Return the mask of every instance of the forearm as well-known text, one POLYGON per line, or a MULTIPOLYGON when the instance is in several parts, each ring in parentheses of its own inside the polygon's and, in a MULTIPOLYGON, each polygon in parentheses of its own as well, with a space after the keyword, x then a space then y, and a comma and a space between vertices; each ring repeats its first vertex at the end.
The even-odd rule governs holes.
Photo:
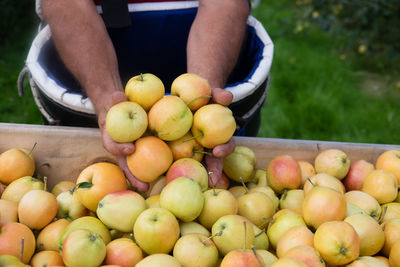
POLYGON ((249 12, 248 0, 200 0, 199 5, 198 12, 190 31, 187 49, 187 66, 188 72, 197 74, 209 80, 211 87, 216 88, 224 88, 226 84, 226 80, 236 64, 245 35, 246 23, 249 12))
POLYGON ((112 92, 122 90, 122 86, 118 70, 118 65, 114 49, 103 22, 97 11, 95 6, 92 0, 43 0, 42 3, 44 16, 50 27, 55 45, 64 63, 85 90, 94 105, 97 114, 106 110, 111 106, 110 96, 112 92))

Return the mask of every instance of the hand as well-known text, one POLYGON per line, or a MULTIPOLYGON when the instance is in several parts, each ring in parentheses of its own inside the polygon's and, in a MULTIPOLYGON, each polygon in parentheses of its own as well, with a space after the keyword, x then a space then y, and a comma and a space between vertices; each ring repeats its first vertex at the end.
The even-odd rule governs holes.
POLYGON ((141 181, 136 178, 130 171, 127 165, 126 156, 130 155, 135 151, 135 147, 133 143, 118 143, 112 140, 110 136, 107 134, 105 126, 105 119, 109 108, 114 105, 127 100, 125 94, 121 91, 116 91, 111 96, 111 106, 105 109, 101 112, 99 114, 98 122, 102 138, 103 147, 109 152, 113 155, 117 157, 118 164, 123 171, 130 184, 140 192, 144 192, 148 190, 148 184, 141 181))
MULTIPOLYGON (((220 179, 222 174, 223 164, 222 159, 227 156, 233 152, 235 147, 235 143, 232 137, 227 143, 214 147, 212 151, 212 156, 206 155, 205 159, 205 163, 207 167, 208 172, 211 172, 211 178, 213 181, 214 185, 216 185, 220 179)), ((219 88, 213 88, 212 91, 212 102, 226 106, 232 103, 233 97, 232 93, 223 89, 219 88)), ((211 185, 210 181, 209 183, 210 187, 211 185)))

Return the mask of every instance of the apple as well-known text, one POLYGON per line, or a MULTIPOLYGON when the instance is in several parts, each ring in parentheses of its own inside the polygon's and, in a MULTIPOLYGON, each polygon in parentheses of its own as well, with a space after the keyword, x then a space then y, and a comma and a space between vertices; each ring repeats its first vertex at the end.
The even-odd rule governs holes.
POLYGON ((17 267, 26 267, 29 265, 26 265, 19 260, 16 256, 8 255, 0 255, 0 266, 17 267))
POLYGON ((102 263, 105 258, 106 254, 106 246, 101 236, 94 232, 84 229, 80 229, 71 232, 67 235, 63 243, 62 250, 62 257, 64 262, 66 266, 88 266, 86 267, 94 266, 92 267, 98 266, 102 263))
POLYGON ((263 258, 258 255, 256 251, 248 250, 233 250, 226 254, 223 259, 220 266, 223 267, 240 267, 244 266, 253 267, 263 267, 264 263, 263 258))
POLYGON ((279 201, 279 205, 280 209, 289 209, 294 211, 300 214, 302 214, 302 206, 304 198, 304 191, 300 189, 295 189, 291 190, 288 190, 283 193, 279 201))
POLYGON ((14 256, 20 258, 21 254, 22 242, 22 238, 24 241, 22 257, 22 263, 28 264, 35 250, 35 237, 32 231, 24 224, 15 222, 11 222, 1 227, 0 232, 0 255, 6 254, 14 256))
POLYGON ((6 224, 12 222, 17 222, 18 218, 18 205, 12 201, 0 199, 0 227, 1 227, 6 224))
POLYGON ((324 173, 318 173, 305 182, 303 188, 305 196, 314 186, 322 186, 331 188, 335 190, 344 194, 345 192, 345 188, 341 181, 335 177, 331 175, 324 173))
POLYGON ((270 251, 257 249, 256 252, 259 257, 263 259, 264 265, 265 267, 269 267, 270 266, 279 259, 272 253, 270 251))
POLYGON ((349 171, 347 175, 343 180, 344 185, 347 191, 356 190, 361 190, 363 182, 366 176, 372 172, 375 168, 373 164, 362 159, 354 162, 355 163, 351 163, 349 171))
POLYGON ((182 266, 176 258, 167 254, 158 253, 158 254, 149 255, 138 263, 135 267, 154 267, 158 266, 169 267, 182 267, 182 266))
POLYGON ((195 160, 191 158, 182 158, 172 163, 168 170, 166 174, 166 182, 169 183, 175 179, 179 177, 184 177, 192 179, 197 182, 200 186, 202 191, 206 191, 208 188, 208 173, 206 169, 200 162, 195 160))
POLYGON ((339 179, 343 179, 347 174, 349 170, 351 162, 347 155, 343 151, 336 149, 328 149, 321 152, 316 156, 314 164, 317 173, 325 173, 333 176, 339 179))
POLYGON ((236 198, 238 198, 243 195, 247 193, 246 189, 242 186, 234 186, 228 189, 228 191, 232 193, 232 195, 236 198))
POLYGON ((136 178, 144 182, 152 182, 158 179, 161 175, 165 173, 173 162, 173 158, 172 153, 168 146, 165 142, 158 138, 154 136, 148 136, 138 139, 135 143, 135 151, 131 154, 126 157, 127 163, 129 169, 136 178))
POLYGON ((357 214, 364 214, 368 215, 364 210, 352 203, 348 202, 346 202, 346 214, 345 218, 346 218, 352 215, 357 214))
MULTIPOLYGON (((389 265, 381 260, 377 258, 369 256, 363 256, 356 259, 356 260, 345 266, 350 267, 366 267, 370 266, 379 267, 388 267, 389 265)), ((389 264, 389 261, 388 262, 389 264)))
POLYGON ((175 161, 182 158, 192 158, 200 162, 201 162, 205 153, 203 147, 194 139, 192 134, 189 132, 185 134, 185 135, 178 139, 173 141, 169 141, 167 142, 172 152, 174 161, 175 161))
POLYGON ((237 199, 238 207, 238 214, 250 220, 254 224, 262 229, 264 229, 266 225, 266 220, 271 218, 275 212, 274 204, 271 198, 264 194, 259 192, 255 192, 251 193, 248 193, 242 196, 237 199))
POLYGON ((389 255, 389 262, 391 267, 399 267, 400 265, 400 241, 398 241, 393 244, 393 245, 389 255))
POLYGON ((303 217, 306 224, 314 229, 318 229, 320 225, 326 222, 336 220, 343 220, 346 215, 346 211, 347 207, 345 198, 343 193, 337 191, 327 187, 319 186, 314 186, 306 195, 303 202, 302 211, 303 217))
POLYGON ((300 167, 298 163, 292 156, 287 155, 278 156, 273 158, 269 163, 267 169, 267 183, 277 194, 281 194, 285 189, 296 189, 300 187, 301 183, 301 172, 300 167))
POLYGON ((33 256, 30 263, 33 267, 40 266, 64 266, 64 263, 62 257, 58 252, 49 250, 51 251, 42 251, 35 254, 33 256))
POLYGON ((143 259, 143 254, 142 250, 138 247, 134 241, 128 238, 119 238, 114 240, 107 244, 106 249, 106 257, 103 263, 110 265, 115 265, 123 267, 135 266, 137 263, 143 259))
POLYGON ((38 179, 31 176, 27 176, 19 178, 18 179, 10 183, 5 189, 1 197, 1 199, 12 201, 18 205, 19 202, 24 195, 29 191, 35 189, 44 189, 44 185, 42 181, 38 179))
POLYGON ((226 175, 231 179, 237 182, 241 182, 240 178, 242 178, 243 182, 247 182, 255 175, 255 171, 257 162, 256 160, 256 156, 254 152, 251 148, 244 146, 236 146, 233 153, 223 158, 223 170, 226 175))
POLYGON ((344 265, 349 263, 356 259, 359 255, 360 247, 360 240, 358 235, 355 229, 348 223, 344 221, 331 221, 323 223, 319 226, 315 233, 314 238, 314 247, 320 254, 327 264, 332 265, 344 265))
POLYGON ((0 182, 7 185, 19 178, 26 176, 33 176, 35 169, 35 161, 31 151, 24 149, 12 148, 0 154, 0 182))
POLYGON ((138 216, 133 229, 135 240, 142 250, 148 254, 165 253, 169 253, 173 248, 177 240, 178 240, 180 231, 178 222, 174 215, 166 209, 160 208, 151 208, 144 211, 138 216))
POLYGON ((354 190, 345 193, 344 196, 346 200, 346 202, 354 205, 358 207, 363 210, 367 214, 373 218, 378 221, 379 220, 381 215, 382 209, 380 205, 377 200, 370 195, 364 192, 358 190, 354 190))
POLYGON ((74 191, 65 191, 61 193, 56 197, 58 205, 57 218, 65 218, 69 220, 73 220, 87 215, 88 211, 84 205, 82 204, 78 198, 77 193, 74 191))
POLYGON ((388 257, 392 248, 393 244, 399 240, 400 240, 400 219, 396 218, 389 220, 382 224, 382 228, 384 232, 385 238, 384 246, 383 247, 382 251, 381 251, 383 255, 388 257))
POLYGON ((168 210, 178 218, 184 222, 192 221, 198 217, 202 211, 204 204, 204 196, 202 192, 199 184, 193 180, 184 177, 180 177, 175 179, 164 187, 160 195, 160 206, 168 210))
POLYGON ((122 170, 116 164, 105 162, 101 162, 92 164, 85 168, 79 175, 76 182, 78 186, 76 190, 78 195, 79 199, 84 206, 91 211, 95 212, 97 210, 97 206, 100 200, 106 195, 113 192, 117 191, 126 190, 128 186, 126 179, 122 170))
POLYGON ((164 97, 165 92, 165 88, 163 82, 156 76, 150 73, 143 74, 137 75, 129 79, 125 87, 125 94, 129 101, 135 102, 141 106, 145 111, 149 111, 152 106, 159 100, 164 97))
POLYGON ((224 106, 217 104, 209 104, 202 107, 196 111, 193 117, 193 124, 191 130, 193 135, 196 139, 203 147, 211 149, 218 145, 226 143, 230 140, 234 133, 236 129, 236 123, 231 110, 224 106))
POLYGON ((385 170, 391 173, 397 178, 398 184, 400 184, 400 150, 390 150, 384 152, 377 158, 376 165, 376 169, 380 169, 385 170))
POLYGON ((178 239, 174 247, 173 251, 173 255, 183 266, 194 267, 212 267, 216 266, 218 259, 219 254, 217 249, 214 243, 211 239, 204 235, 198 234, 187 234, 178 239))
POLYGON ((253 224, 252 225, 255 236, 254 244, 253 244, 255 249, 257 250, 261 249, 262 250, 268 250, 269 246, 269 240, 264 228, 262 231, 260 228, 253 224))
POLYGON ((314 166, 310 163, 309 162, 300 160, 298 163, 300 167, 301 171, 301 178, 302 176, 301 182, 301 186, 299 187, 303 188, 304 183, 306 182, 308 178, 310 178, 316 174, 316 172, 314 166))
POLYGON ((387 171, 383 170, 374 170, 365 178, 362 187, 362 191, 370 195, 376 199, 380 203, 378 204, 383 204, 391 202, 395 200, 398 194, 398 183, 396 177, 391 173, 387 171))
POLYGON ((171 85, 171 94, 178 96, 187 104, 191 111, 195 111, 208 103, 211 97, 211 88, 209 82, 205 79, 198 75, 193 73, 184 73, 176 78, 171 85))
POLYGON ((107 134, 116 142, 122 143, 131 142, 135 141, 143 135, 147 129, 148 123, 146 111, 138 104, 134 102, 127 101, 121 102, 111 107, 107 112, 105 126, 107 134))
POLYGON ((307 266, 312 267, 325 267, 325 263, 316 249, 311 246, 304 245, 300 245, 292 248, 285 253, 283 257, 288 258, 296 259, 306 264, 307 266))
POLYGON ((313 247, 313 243, 314 235, 309 228, 303 225, 299 225, 301 226, 295 226, 286 231, 279 239, 279 240, 276 247, 276 255, 280 258, 282 257, 291 249, 298 246, 309 246, 313 247))
POLYGON ((273 267, 289 267, 287 266, 294 267, 308 267, 308 265, 307 265, 301 261, 300 261, 296 259, 284 257, 279 259, 270 266, 273 267))
POLYGON ((384 223, 384 222, 389 220, 393 218, 400 218, 400 203, 390 202, 392 203, 388 203, 384 204, 381 206, 382 210, 385 210, 385 213, 379 221, 380 223, 384 223))
POLYGON ((360 239, 360 256, 371 256, 377 254, 382 248, 384 244, 385 238, 384 233, 381 227, 376 220, 367 215, 363 214, 354 214, 354 215, 347 217, 344 221, 352 225, 356 231, 360 239))
POLYGON ((113 192, 107 195, 99 202, 97 210, 97 215, 100 220, 108 227, 122 232, 131 232, 136 220, 140 213, 144 211, 147 207, 145 200, 141 195, 135 192, 127 190, 113 192))
MULTIPOLYGON (((388 267, 388 266, 390 267, 390 263, 388 258, 383 256, 373 256, 373 258, 377 259, 384 263, 385 264, 387 265, 382 265, 382 267, 388 267)), ((369 256, 364 256, 367 257, 369 256)))
POLYGON ((225 215, 217 220, 212 227, 212 238, 222 256, 233 250, 244 248, 249 250, 254 242, 255 236, 253 228, 250 224, 247 219, 239 215, 225 215))
POLYGON ((59 250, 59 246, 58 242, 61 237, 65 231, 70 222, 68 220, 64 219, 59 219, 53 222, 52 222, 42 229, 37 237, 37 250, 40 251, 46 250, 50 250, 58 252, 59 250))
POLYGON ((156 194, 158 195, 153 195, 145 199, 145 200, 147 207, 148 208, 161 207, 160 204, 160 194, 156 194))
POLYGON ((249 190, 249 193, 257 192, 262 193, 266 195, 273 201, 274 207, 274 211, 276 211, 278 209, 280 200, 279 199, 275 193, 273 189, 268 186, 256 186, 258 187, 254 187, 249 190))
POLYGON ((19 221, 27 226, 32 229, 42 229, 47 225, 56 217, 58 209, 58 205, 56 197, 52 194, 46 191, 40 190, 35 189, 28 192, 24 195, 18 205, 18 217, 19 221))
POLYGON ((258 186, 260 187, 264 187, 268 186, 267 181, 267 174, 266 170, 262 169, 256 169, 253 177, 248 181, 247 186, 250 190, 251 189, 258 186))
POLYGON ((221 217, 227 215, 234 214, 238 214, 238 202, 231 192, 223 189, 211 189, 203 193, 204 197, 204 205, 202 210, 198 218, 199 222, 208 229, 211 229, 212 225, 221 217))
POLYGON ((74 182, 70 181, 60 181, 52 188, 51 193, 55 195, 57 197, 60 193, 71 190, 75 187, 76 184, 74 182))
POLYGON ((180 235, 183 236, 188 234, 192 234, 196 233, 201 234, 206 236, 210 236, 210 234, 209 230, 202 225, 196 222, 192 221, 193 222, 181 222, 180 225, 180 235))
POLYGON ((192 125, 193 119, 193 114, 185 103, 177 96, 170 95, 166 96, 155 103, 151 108, 148 114, 148 126, 151 133, 156 136, 165 141, 171 141, 176 140, 180 138, 186 134, 190 129, 192 125))

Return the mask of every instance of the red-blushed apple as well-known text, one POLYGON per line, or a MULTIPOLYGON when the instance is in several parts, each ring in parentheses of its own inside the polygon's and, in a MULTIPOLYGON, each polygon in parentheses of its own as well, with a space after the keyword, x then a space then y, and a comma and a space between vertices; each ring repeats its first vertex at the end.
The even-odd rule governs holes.
POLYGON ((144 211, 138 216, 133 229, 135 240, 142 250, 148 254, 165 253, 170 253, 179 237, 180 230, 178 221, 172 213, 165 209, 161 208, 151 208, 144 211))
POLYGON ((184 102, 177 96, 170 95, 161 99, 154 104, 151 108, 148 114, 148 127, 151 133, 156 136, 165 141, 171 141, 176 140, 180 138, 186 134, 190 129, 192 125, 193 119, 193 114, 184 102))
POLYGON ((301 183, 301 172, 300 167, 298 163, 292 156, 288 155, 281 155, 283 156, 278 156, 272 159, 269 163, 267 169, 267 183, 277 194, 281 194, 285 189, 296 189, 300 187, 301 183))
POLYGON ((280 215, 274 216, 272 220, 268 225, 267 229, 267 233, 270 243, 273 247, 274 248, 276 248, 278 243, 280 239, 287 231, 293 227, 298 226, 304 226, 306 225, 302 217, 297 213, 293 211, 289 210, 280 210, 283 211, 280 215))
POLYGON ((310 178, 316 174, 316 172, 314 166, 310 163, 309 162, 300 160, 298 163, 300 167, 301 171, 301 178, 302 176, 301 182, 302 180, 300 188, 301 187, 302 189, 305 182, 308 178, 310 178))
POLYGON ((184 177, 192 179, 197 182, 200 186, 202 191, 206 191, 208 188, 208 173, 206 169, 200 162, 195 160, 191 158, 182 158, 172 163, 168 170, 166 174, 166 182, 169 183, 175 179, 180 177, 184 177))
POLYGON ((261 228, 264 229, 266 225, 265 224, 266 220, 271 218, 275 212, 274 204, 271 198, 264 194, 259 192, 254 192, 252 193, 248 193, 238 198, 237 197, 238 209, 238 214, 250 220, 252 223, 261 228), (260 226, 264 224, 264 227, 260 226))
POLYGON ((204 235, 198 234, 187 234, 178 239, 174 247, 173 251, 173 255, 183 266, 192 267, 213 267, 217 265, 219 253, 214 243, 211 239, 204 235))
POLYGON ((313 243, 314 235, 308 227, 304 226, 294 226, 285 232, 280 238, 277 244, 276 249, 276 254, 279 258, 283 257, 286 253, 288 251, 292 248, 299 246, 309 246, 313 247, 313 243))
POLYGON ((326 173, 335 177, 339 179, 343 179, 347 174, 349 170, 351 162, 346 153, 340 150, 336 149, 326 149, 328 150, 321 151, 316 157, 314 162, 314 166, 317 173, 326 173))
POLYGON ((126 157, 127 163, 129 169, 136 178, 144 182, 152 182, 159 178, 163 174, 168 170, 173 161, 172 153, 168 146, 165 142, 158 138, 154 136, 147 136, 139 139, 135 142, 135 151, 131 154, 126 157))
POLYGON ((70 181, 60 181, 52 188, 51 193, 55 195, 57 197, 60 193, 71 190, 75 187, 76 184, 74 182, 70 181))
POLYGON ((212 238, 222 256, 225 255, 230 251, 243 248, 250 249, 254 242, 255 236, 253 228, 247 219, 239 215, 225 215, 217 220, 212 227, 212 238))
POLYGON ((384 223, 384 222, 389 220, 393 218, 400 218, 400 203, 392 202, 391 203, 387 203, 382 205, 381 207, 385 212, 384 216, 381 217, 379 221, 380 223, 384 223))
POLYGON ((377 200, 370 195, 364 192, 356 190, 351 191, 347 192, 344 195, 347 203, 350 203, 358 207, 363 210, 367 214, 373 218, 378 221, 380 219, 381 215, 382 209, 380 205, 377 200))
POLYGON ((347 175, 343 180, 343 183, 346 189, 346 191, 357 190, 361 190, 363 182, 366 176, 372 172, 375 168, 373 164, 364 160, 359 160, 352 163, 351 163, 349 171, 347 175))
POLYGON ((223 259, 220 266, 223 267, 240 267, 244 266, 249 267, 264 267, 264 263, 263 258, 258 255, 256 251, 248 250, 233 250, 226 254, 223 259))
POLYGON ((256 169, 254 173, 254 176, 248 181, 247 186, 250 190, 251 189, 258 186, 260 187, 264 187, 268 186, 267 181, 267 174, 266 170, 262 169, 256 169))
POLYGON ((243 195, 247 193, 246 189, 242 186, 234 186, 228 189, 228 191, 230 191, 235 198, 238 198, 243 195))
POLYGON ((158 266, 169 267, 182 267, 178 260, 174 258, 174 257, 167 254, 159 253, 151 255, 150 255, 145 258, 138 263, 135 267, 154 267, 158 266))
POLYGON ((133 240, 128 238, 119 238, 114 240, 107 244, 106 249, 106 255, 104 263, 108 265, 116 265, 121 267, 125 267, 134 266, 143 259, 143 252, 133 240))
POLYGON ((236 146, 233 153, 230 154, 223 159, 223 170, 226 175, 231 179, 237 182, 241 182, 240 178, 242 178, 243 182, 248 182, 255 174, 256 164, 257 166, 256 156, 254 152, 251 148, 244 146, 236 146))
POLYGON ((135 141, 143 135, 147 129, 148 123, 146 111, 138 104, 134 102, 126 101, 125 102, 121 102, 113 106, 109 109, 107 113, 106 118, 105 128, 108 135, 116 142, 122 143, 135 141))
POLYGON ((57 218, 63 218, 67 219, 71 221, 80 217, 86 216, 88 214, 88 210, 86 208, 80 201, 75 191, 72 191, 68 190, 70 191, 65 191, 61 193, 56 197, 58 205, 57 218))
POLYGON ((0 232, 0 255, 8 254, 16 257, 20 258, 22 254, 22 262, 26 264, 29 263, 30 260, 35 251, 35 245, 36 241, 33 233, 25 224, 15 222, 11 222, 1 227, 0 232), (22 238, 24 241, 23 252, 21 254, 22 244, 22 238))
POLYGON ((18 205, 12 201, 0 199, 0 227, 1 227, 6 224, 12 222, 17 222, 18 220, 18 205))
POLYGON ((249 193, 257 192, 262 193, 266 195, 273 201, 274 207, 274 211, 276 211, 278 209, 279 205, 279 199, 273 190, 268 186, 256 186, 258 187, 254 187, 249 190, 249 193))
POLYGON ((369 256, 363 256, 356 259, 356 260, 345 266, 348 267, 362 267, 366 266, 367 267, 371 266, 376 267, 388 267, 391 265, 388 265, 389 261, 386 263, 383 261, 377 258, 369 256))
POLYGON ((206 236, 210 236, 210 231, 202 225, 196 222, 192 221, 193 222, 181 222, 180 225, 180 235, 183 236, 187 234, 195 234, 195 233, 204 235, 206 236))
POLYGON ((304 191, 300 189, 292 189, 294 190, 290 190, 284 191, 284 192, 281 196, 279 203, 280 209, 289 209, 294 211, 300 214, 302 214, 302 205, 304 198, 304 191))
POLYGON ((274 262, 278 260, 278 258, 272 253, 270 251, 257 249, 256 251, 258 256, 262 258, 264 262, 264 266, 267 267, 271 266, 274 262))
POLYGON ((195 111, 208 103, 211 97, 211 88, 209 82, 205 79, 198 75, 193 73, 184 73, 176 78, 171 85, 171 94, 178 96, 187 104, 191 111, 195 111))
POLYGON ((156 194, 158 195, 153 195, 145 199, 145 200, 147 207, 148 208, 152 208, 157 207, 157 208, 161 207, 160 204, 160 194, 156 194))
POLYGON ((174 161, 175 161, 182 158, 192 158, 200 162, 201 162, 205 154, 204 149, 193 137, 193 135, 189 132, 185 134, 185 135, 178 139, 173 141, 168 141, 167 143, 170 148, 172 152, 174 161))
POLYGON ((202 192, 199 184, 193 180, 185 177, 180 177, 175 179, 164 187, 160 195, 160 206, 168 210, 178 218, 184 222, 192 221, 198 217, 202 211, 204 204, 204 196, 202 192))
POLYGON ((35 171, 35 161, 31 151, 24 149, 14 148, 7 150, 0 154, 0 183, 7 185, 19 178, 26 176, 32 176, 35 171))
POLYGON ((342 193, 327 187, 319 186, 314 186, 306 195, 303 202, 302 211, 303 217, 306 224, 314 229, 318 229, 318 228, 322 223, 335 220, 342 220, 345 218, 346 212, 347 207, 345 198, 342 193))
POLYGON ((325 263, 316 249, 310 246, 305 245, 301 245, 292 248, 285 253, 283 257, 289 258, 296 259, 306 264, 307 266, 312 267, 325 267, 325 263))
POLYGON ((47 266, 64 266, 64 263, 62 257, 58 252, 49 250, 51 251, 42 251, 35 254, 33 256, 30 263, 32 267, 47 266))
POLYGON ((279 259, 270 266, 273 267, 289 267, 287 266, 294 267, 308 267, 306 264, 296 259, 284 257, 279 259))
POLYGON ((28 191, 36 189, 43 189, 44 187, 44 183, 40 180, 31 176, 26 176, 18 179, 10 183, 5 189, 1 197, 1 199, 8 200, 13 202, 17 204, 19 203, 21 199, 28 191))
POLYGON ((356 231, 360 239, 360 256, 371 256, 377 254, 382 248, 384 244, 385 238, 382 228, 376 220, 365 214, 355 214, 344 219, 344 221, 352 225, 356 231))
POLYGON ((321 186, 328 187, 344 194, 345 192, 345 188, 341 181, 335 177, 331 175, 324 173, 319 173, 313 176, 305 182, 303 188, 305 196, 314 186, 321 186))
POLYGON ((59 219, 49 224, 44 228, 41 230, 37 237, 37 243, 36 241, 38 251, 46 250, 50 250, 58 252, 59 250, 59 246, 58 242, 60 238, 63 234, 70 222, 68 220, 64 219, 59 219))
POLYGON ((398 241, 393 244, 393 245, 389 255, 389 262, 391 267, 399 267, 400 265, 400 241, 398 241))
POLYGON ((236 129, 236 123, 231 110, 224 106, 217 104, 209 104, 202 107, 196 111, 193 117, 193 124, 191 130, 192 134, 201 145, 206 148, 213 148, 218 145, 226 143, 230 140, 234 133, 236 129))
POLYGON ((165 93, 165 88, 163 83, 158 77, 153 74, 149 73, 137 75, 129 79, 125 87, 125 94, 129 101, 135 102, 141 106, 145 111, 149 111, 152 106, 155 103, 163 97, 165 93))
POLYGON ((391 150, 383 152, 381 155, 380 154, 376 162, 376 169, 380 169, 385 170, 391 173, 397 178, 398 184, 400 184, 400 150, 391 150))
POLYGON ((79 199, 84 206, 91 211, 95 212, 97 210, 97 206, 100 200, 106 195, 112 192, 126 190, 128 186, 127 181, 123 172, 116 164, 105 162, 101 162, 92 164, 85 168, 79 175, 76 182, 79 187, 76 189, 79 199), (88 186, 81 187, 83 183, 88 186))
POLYGON ((141 195, 135 192, 127 190, 113 192, 107 195, 99 202, 97 210, 97 215, 100 220, 109 228, 117 230, 123 232, 131 232, 136 220, 140 213, 144 211, 147 207, 145 200, 141 195))
POLYGON ((362 191, 370 195, 376 199, 380 203, 378 204, 383 204, 391 202, 395 200, 398 194, 398 183, 396 177, 391 173, 387 171, 383 170, 374 170, 365 178, 362 187, 362 191))
POLYGON ((344 265, 349 263, 356 259, 359 255, 360 247, 360 240, 358 235, 356 231, 349 223, 342 221, 330 221, 324 223, 319 226, 314 235, 314 247, 320 254, 327 264, 332 265, 344 265))
POLYGON ((24 195, 20 201, 18 205, 18 218, 20 222, 26 225, 31 229, 36 229, 36 230, 44 228, 48 224, 56 217, 58 208, 57 198, 52 194, 46 191, 40 190, 31 190, 24 195))
POLYGON ((400 240, 400 219, 396 218, 388 221, 387 221, 381 225, 384 232, 385 238, 385 240, 383 248, 381 252, 384 256, 388 257, 390 253, 392 247, 394 243, 400 240))
POLYGON ((92 267, 98 266, 102 263, 105 258, 106 254, 106 246, 101 236, 94 232, 87 230, 83 229, 79 229, 71 232, 67 235, 63 243, 62 250, 62 257, 64 262, 66 266, 83 266, 92 267))
POLYGON ((204 205, 202 210, 198 218, 198 220, 202 225, 208 229, 210 229, 217 220, 221 217, 227 215, 233 214, 237 214, 238 210, 238 202, 231 192, 223 189, 210 189, 203 193, 204 197, 204 205))

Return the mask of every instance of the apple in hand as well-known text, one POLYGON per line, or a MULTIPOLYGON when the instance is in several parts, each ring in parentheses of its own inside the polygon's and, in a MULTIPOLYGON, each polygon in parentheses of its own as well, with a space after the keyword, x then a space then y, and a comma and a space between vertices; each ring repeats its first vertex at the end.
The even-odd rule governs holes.
POLYGON ((71 221, 76 219, 80 217, 86 216, 88 214, 88 210, 86 208, 80 201, 78 198, 77 194, 73 191, 66 191, 59 194, 56 199, 58 204, 57 218, 63 218, 67 219, 71 221))
POLYGON ((134 102, 126 101, 125 102, 121 102, 111 107, 107 113, 106 118, 106 122, 105 126, 107 134, 116 142, 122 143, 131 142, 135 141, 143 135, 147 128, 148 124, 147 115, 144 109, 138 104, 134 102))
POLYGON ((233 153, 229 154, 228 156, 223 159, 223 170, 226 175, 233 180, 237 182, 241 182, 240 178, 242 178, 243 182, 246 183, 254 176, 257 163, 256 156, 254 152, 251 148, 244 146, 236 146, 233 153))
POLYGON ((165 93, 165 89, 164 85, 160 79, 156 76, 150 73, 146 73, 144 74, 137 75, 129 79, 125 87, 125 94, 129 101, 135 102, 141 106, 145 111, 149 111, 152 106, 159 100, 163 97, 165 93))
POLYGON ((166 174, 166 182, 169 183, 175 179, 179 177, 184 177, 192 179, 197 182, 200 186, 202 191, 206 191, 208 188, 208 173, 205 167, 198 161, 191 158, 183 158, 178 160, 177 160, 171 165, 166 174))
POLYGON ((169 146, 172 152, 174 161, 175 161, 182 158, 192 158, 200 162, 202 161, 204 154, 204 148, 194 139, 192 134, 189 132, 182 137, 176 140, 168 142, 168 146, 169 146))
POLYGON ((211 89, 210 85, 207 80, 203 78, 196 74, 190 73, 186 73, 179 76, 175 79, 171 85, 171 94, 179 96, 183 101, 187 104, 191 111, 194 111, 207 104, 211 97, 211 89))
POLYGON ((343 151, 336 149, 329 149, 321 152, 316 156, 314 164, 317 173, 326 173, 335 177, 339 179, 343 179, 347 174, 349 170, 351 162, 347 155, 343 151))
POLYGON ((267 183, 277 194, 281 194, 285 189, 296 189, 300 187, 301 183, 301 171, 300 167, 298 163, 292 156, 286 155, 281 155, 283 156, 278 156, 272 159, 268 165, 267 170, 267 183))

